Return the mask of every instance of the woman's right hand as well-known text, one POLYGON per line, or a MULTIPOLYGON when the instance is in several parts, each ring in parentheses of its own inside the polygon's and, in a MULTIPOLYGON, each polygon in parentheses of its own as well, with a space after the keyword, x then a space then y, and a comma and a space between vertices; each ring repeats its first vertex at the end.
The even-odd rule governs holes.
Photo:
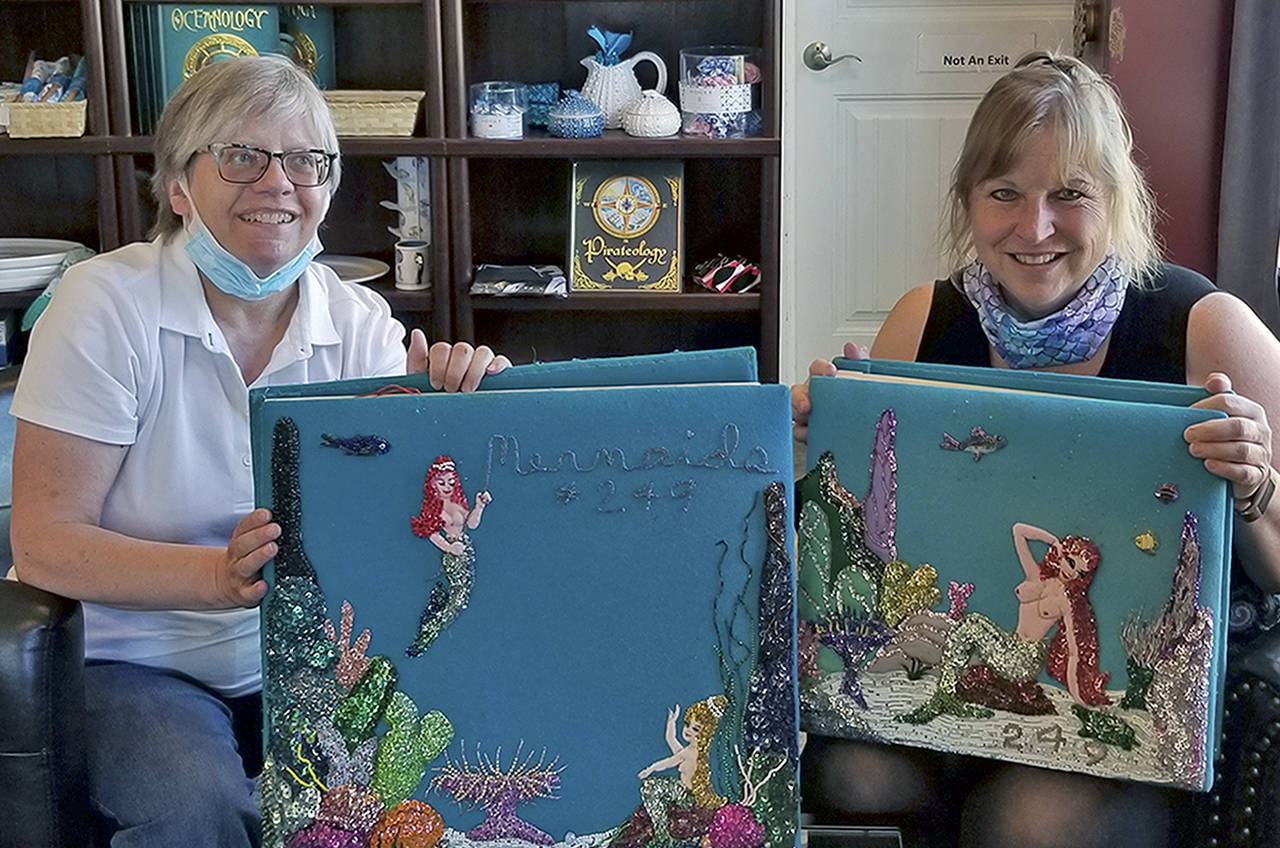
MULTIPOLYGON (((794 440, 807 444, 807 424, 811 408, 809 393, 809 381, 807 380, 802 384, 793 385, 791 389, 791 402, 794 440)), ((819 359, 810 363, 809 376, 835 376, 838 370, 831 361, 819 359)), ((843 349, 844 357, 850 359, 865 359, 869 356, 865 348, 853 342, 846 342, 843 349)))
POLYGON ((456 556, 461 556, 465 554, 466 547, 462 541, 450 542, 447 548, 447 552, 456 556))
POLYGON ((272 521, 270 511, 262 507, 248 514, 236 525, 221 562, 216 569, 214 577, 214 594, 215 608, 253 607, 259 603, 267 591, 267 585, 261 574, 263 566, 278 553, 277 541, 282 531, 280 525, 272 521))

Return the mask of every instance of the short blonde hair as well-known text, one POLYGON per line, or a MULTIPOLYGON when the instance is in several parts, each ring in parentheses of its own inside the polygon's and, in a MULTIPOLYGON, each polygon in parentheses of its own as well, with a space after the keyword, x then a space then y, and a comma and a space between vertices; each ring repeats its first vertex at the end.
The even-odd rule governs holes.
POLYGON ((962 151, 954 169, 949 194, 945 241, 950 258, 957 266, 968 264, 973 254, 970 209, 971 192, 979 183, 1010 172, 1031 138, 1044 129, 1056 140, 1064 181, 1072 167, 1081 167, 1104 193, 1108 214, 1110 249, 1136 285, 1155 274, 1161 258, 1154 230, 1156 207, 1149 186, 1133 159, 1133 137, 1115 89, 1102 76, 1074 57, 1035 51, 1023 57, 1012 70, 997 80, 980 102, 968 128, 962 151))
MULTIPOLYGON (((288 59, 273 55, 239 57, 210 64, 185 81, 166 104, 155 133, 155 169, 151 181, 152 193, 158 203, 158 214, 150 236, 168 236, 182 229, 182 221, 170 208, 168 196, 170 184, 185 174, 193 156, 212 143, 230 140, 248 124, 259 121, 281 124, 300 119, 310 122, 318 144, 328 152, 339 153, 338 139, 326 101, 309 76, 288 59)), ((327 186, 331 196, 336 192, 341 176, 340 155, 335 161, 327 186)))

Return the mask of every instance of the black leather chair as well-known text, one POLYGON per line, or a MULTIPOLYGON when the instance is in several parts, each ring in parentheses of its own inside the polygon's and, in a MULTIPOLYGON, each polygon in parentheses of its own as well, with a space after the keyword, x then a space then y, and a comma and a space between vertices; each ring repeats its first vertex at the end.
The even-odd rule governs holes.
POLYGON ((0 579, 0 848, 80 848, 90 843, 84 752, 83 619, 79 603, 15 582, 0 579))

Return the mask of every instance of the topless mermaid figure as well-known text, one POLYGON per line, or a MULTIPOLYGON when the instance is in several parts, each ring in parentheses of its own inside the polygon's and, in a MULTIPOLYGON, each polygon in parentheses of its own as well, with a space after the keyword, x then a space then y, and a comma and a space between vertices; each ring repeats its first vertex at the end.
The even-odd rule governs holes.
POLYGON ((454 462, 449 456, 440 455, 431 465, 424 484, 424 495, 419 515, 410 519, 412 530, 417 536, 428 539, 442 552, 442 566, 443 578, 435 583, 421 617, 418 636, 406 650, 408 656, 417 656, 424 652, 467 604, 475 576, 475 557, 473 548, 465 530, 478 528, 485 506, 492 500, 488 491, 482 491, 476 495, 474 507, 469 507, 454 462))
POLYGON ((899 719, 911 723, 926 723, 942 713, 974 718, 989 718, 993 711, 965 701, 956 689, 974 656, 1004 682, 1011 684, 1032 684, 1046 665, 1051 676, 1065 685, 1073 700, 1088 707, 1112 703, 1103 690, 1110 675, 1099 672, 1096 620, 1086 594, 1100 560, 1099 550, 1091 540, 1076 536, 1058 537, 1034 525, 1015 523, 1012 528, 1015 548, 1027 579, 1014 588, 1019 601, 1018 624, 1013 632, 1004 631, 982 614, 966 614, 948 636, 940 663, 938 688, 926 703, 899 719), (1039 563, 1030 552, 1029 541, 1045 542, 1050 548, 1039 563), (1048 645, 1044 641, 1057 626, 1048 645))
POLYGON ((709 757, 712 740, 728 703, 725 695, 716 695, 695 703, 685 711, 682 736, 687 745, 681 744, 676 731, 679 706, 669 709, 666 727, 666 740, 672 754, 653 763, 639 771, 643 809, 652 831, 640 827, 635 817, 622 827, 611 843, 612 848, 627 848, 634 845, 664 846, 675 842, 668 825, 670 809, 696 807, 709 811, 719 809, 727 800, 716 793, 712 784, 709 757), (657 775, 653 773, 674 768, 679 776, 657 775))

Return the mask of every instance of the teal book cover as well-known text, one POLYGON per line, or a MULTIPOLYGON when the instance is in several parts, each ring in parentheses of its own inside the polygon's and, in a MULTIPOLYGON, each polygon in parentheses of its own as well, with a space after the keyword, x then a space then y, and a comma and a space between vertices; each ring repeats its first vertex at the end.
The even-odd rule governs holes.
POLYGON ((310 4, 289 4, 280 6, 280 51, 309 73, 319 88, 325 90, 336 88, 334 13, 333 7, 310 4))
POLYGON ((1188 425, 1223 413, 1187 407, 1207 395, 1198 388, 1064 375, 864 360, 839 362, 840 376, 812 379, 806 476, 798 483, 798 638, 802 725, 809 731, 1002 759, 1038 766, 1196 789, 1211 786, 1224 668, 1232 512, 1227 484, 1190 455, 1181 433, 1188 425))
POLYGON ((244 55, 260 55, 280 52, 280 17, 277 5, 207 5, 158 4, 146 7, 151 13, 152 32, 156 41, 151 47, 155 69, 156 97, 155 111, 157 118, 164 105, 184 80, 209 63, 244 55))
MULTIPOLYGON (((521 844, 633 848, 660 843, 789 848, 797 844, 797 722, 789 396, 785 387, 724 380, 715 355, 691 354, 708 383, 607 386, 636 372, 629 359, 516 367, 473 395, 418 391, 399 380, 254 390, 250 409, 258 503, 270 507, 284 530, 262 607, 266 763, 263 781, 264 845, 324 844, 401 845, 424 833, 438 846, 521 844)), ((744 359, 731 351, 721 365, 740 374, 744 359)))

